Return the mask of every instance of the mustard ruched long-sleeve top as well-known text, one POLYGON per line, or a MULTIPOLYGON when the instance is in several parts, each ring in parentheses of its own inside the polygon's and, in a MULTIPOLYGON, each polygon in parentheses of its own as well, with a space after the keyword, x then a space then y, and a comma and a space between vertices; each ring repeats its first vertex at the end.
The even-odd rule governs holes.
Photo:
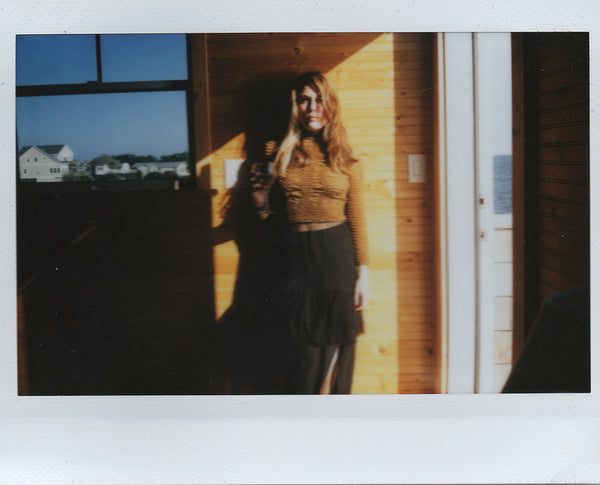
POLYGON ((362 163, 359 161, 351 163, 346 174, 332 169, 318 142, 311 135, 302 139, 301 146, 307 161, 303 163, 292 161, 287 168, 285 175, 278 176, 276 183, 281 187, 288 220, 293 223, 303 223, 347 221, 353 240, 356 264, 361 265, 368 265, 368 251, 366 233, 366 223, 363 202, 363 187, 364 179, 362 163))

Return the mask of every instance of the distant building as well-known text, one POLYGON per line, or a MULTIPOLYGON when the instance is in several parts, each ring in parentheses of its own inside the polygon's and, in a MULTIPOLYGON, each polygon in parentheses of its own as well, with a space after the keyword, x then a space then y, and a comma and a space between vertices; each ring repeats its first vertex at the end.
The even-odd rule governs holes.
POLYGON ((19 169, 20 179, 23 181, 46 182, 61 182, 64 176, 70 173, 69 162, 73 162, 73 151, 66 145, 45 145, 41 146, 25 146, 18 152, 19 169))
POLYGON ((92 180, 92 176, 90 163, 85 161, 74 161, 69 163, 70 173, 70 177, 66 180, 79 181, 92 180))
POLYGON ((129 163, 124 163, 114 157, 107 155, 103 155, 98 157, 92 161, 93 173, 94 178, 108 178, 107 175, 118 179, 130 179, 138 177, 138 170, 131 167, 129 163))
POLYGON ((159 173, 164 174, 172 171, 178 178, 189 177, 190 175, 188 164, 186 161, 167 161, 163 162, 143 162, 134 164, 132 168, 137 169, 144 178, 149 174, 154 173, 159 173))
POLYGON ((71 162, 74 160, 74 154, 72 150, 66 145, 42 145, 38 147, 40 148, 60 161, 64 161, 71 162))

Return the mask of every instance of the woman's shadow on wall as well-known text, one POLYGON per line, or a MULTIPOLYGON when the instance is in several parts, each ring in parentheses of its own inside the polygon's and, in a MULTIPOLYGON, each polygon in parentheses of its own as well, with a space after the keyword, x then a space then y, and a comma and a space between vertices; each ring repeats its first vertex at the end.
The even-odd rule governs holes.
POLYGON ((244 150, 246 158, 239 168, 235 183, 225 194, 222 211, 223 223, 213 231, 213 244, 217 245, 233 239, 238 247, 239 259, 232 302, 219 321, 217 330, 221 360, 217 365, 221 388, 219 392, 230 394, 262 394, 285 393, 285 356, 286 352, 283 335, 282 321, 278 316, 276 292, 283 262, 280 243, 285 217, 280 207, 272 199, 270 203, 273 214, 266 218, 260 217, 252 197, 251 178, 259 163, 273 161, 275 153, 273 147, 278 145, 287 130, 289 119, 289 95, 292 80, 256 80, 244 87, 240 112, 245 137, 244 150))

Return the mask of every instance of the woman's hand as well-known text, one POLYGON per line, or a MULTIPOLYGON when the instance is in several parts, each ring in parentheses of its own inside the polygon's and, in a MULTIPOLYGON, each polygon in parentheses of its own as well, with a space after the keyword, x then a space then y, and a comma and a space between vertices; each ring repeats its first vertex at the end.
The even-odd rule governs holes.
POLYGON ((369 271, 368 267, 363 265, 358 267, 357 272, 357 279, 355 283, 353 302, 354 304, 354 309, 358 311, 364 309, 368 305, 369 295, 369 271))
POLYGON ((257 209, 263 208, 266 204, 268 199, 268 191, 262 188, 260 188, 252 191, 251 195, 254 204, 257 209))

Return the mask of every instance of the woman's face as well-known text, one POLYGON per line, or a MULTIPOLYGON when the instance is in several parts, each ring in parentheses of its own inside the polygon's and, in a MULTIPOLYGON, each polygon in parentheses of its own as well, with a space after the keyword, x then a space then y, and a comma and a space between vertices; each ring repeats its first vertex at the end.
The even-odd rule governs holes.
POLYGON ((320 131, 325 126, 327 122, 324 112, 322 99, 319 93, 309 86, 305 86, 297 98, 298 116, 300 125, 309 132, 316 133, 320 131))

